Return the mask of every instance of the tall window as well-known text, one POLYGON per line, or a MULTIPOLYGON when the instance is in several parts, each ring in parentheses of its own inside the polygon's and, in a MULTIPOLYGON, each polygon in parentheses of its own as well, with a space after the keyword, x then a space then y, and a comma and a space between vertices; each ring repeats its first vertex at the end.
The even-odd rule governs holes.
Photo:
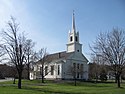
POLYGON ((42 67, 40 67, 40 75, 42 75, 43 74, 42 67))
POLYGON ((73 68, 76 69, 76 63, 73 63, 73 68))
POLYGON ((37 65, 37 70, 40 71, 40 66, 37 65))
POLYGON ((77 72, 77 78, 79 78, 79 72, 77 72))
POLYGON ((83 78, 83 65, 82 63, 80 68, 81 78, 83 78))
POLYGON ((73 63, 73 72, 72 70, 73 74, 73 77, 76 78, 76 63, 73 63))
POLYGON ((48 66, 46 66, 45 69, 45 75, 49 74, 48 73, 48 66))
POLYGON ((58 73, 56 74, 60 75, 60 65, 58 65, 58 73))
POLYGON ((80 70, 83 71, 83 64, 81 64, 81 66, 80 70))
POLYGON ((79 69, 79 64, 77 64, 77 69, 79 69))
POLYGON ((72 41, 72 35, 70 38, 70 41, 72 41))
POLYGON ((75 38, 76 43, 78 40, 77 35, 75 38))
POLYGON ((51 68, 51 75, 54 75, 54 65, 52 65, 51 68))
POLYGON ((77 78, 79 78, 79 72, 80 74, 79 68, 79 64, 77 64, 77 78))

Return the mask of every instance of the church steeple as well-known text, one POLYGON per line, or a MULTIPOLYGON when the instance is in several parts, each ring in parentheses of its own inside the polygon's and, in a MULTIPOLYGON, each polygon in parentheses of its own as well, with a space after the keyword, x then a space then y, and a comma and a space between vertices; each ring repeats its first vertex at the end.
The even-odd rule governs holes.
POLYGON ((74 32, 76 32, 75 25, 75 20, 74 11, 73 9, 72 20, 72 32, 76 33, 74 32))
POLYGON ((68 41, 67 48, 67 52, 82 52, 82 46, 79 42, 79 32, 76 32, 75 21, 75 17, 74 12, 73 10, 72 19, 72 29, 70 33, 69 31, 68 41))

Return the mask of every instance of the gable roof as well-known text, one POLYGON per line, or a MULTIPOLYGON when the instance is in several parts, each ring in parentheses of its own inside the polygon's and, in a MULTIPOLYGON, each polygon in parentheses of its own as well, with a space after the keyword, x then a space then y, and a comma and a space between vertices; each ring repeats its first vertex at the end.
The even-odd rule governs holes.
MULTIPOLYGON (((42 62, 42 59, 43 61, 44 62, 48 62, 48 63, 54 60, 65 59, 66 60, 70 55, 74 53, 74 52, 67 53, 66 51, 62 51, 62 52, 55 53, 47 55, 44 60, 42 58, 41 60, 40 60, 36 63, 41 63, 42 62)), ((82 55, 86 62, 88 62, 87 58, 82 54, 82 55)))
POLYGON ((83 58, 87 61, 85 62, 89 62, 89 60, 83 55, 85 54, 82 54, 83 58))
MULTIPOLYGON (((68 53, 65 51, 60 52, 51 54, 50 54, 46 56, 44 61, 49 62, 53 61, 54 60, 62 59, 66 59, 74 52, 68 53)), ((42 59, 40 60, 36 63, 40 63, 41 60, 42 62, 42 59)))
POLYGON ((48 55, 48 58, 52 59, 50 60, 63 59, 68 59, 66 58, 72 54, 72 52, 70 53, 65 52, 67 51, 63 51, 61 52, 60 52, 48 55))

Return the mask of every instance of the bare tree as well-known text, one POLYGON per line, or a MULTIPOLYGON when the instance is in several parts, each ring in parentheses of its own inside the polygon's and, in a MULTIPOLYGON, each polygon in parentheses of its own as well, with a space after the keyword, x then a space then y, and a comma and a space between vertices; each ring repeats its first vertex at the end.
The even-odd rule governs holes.
POLYGON ((47 71, 48 69, 47 70, 45 66, 48 59, 48 55, 46 51, 46 48, 41 48, 37 54, 38 62, 41 66, 40 69, 40 74, 42 79, 42 83, 44 83, 44 79, 45 77, 49 72, 48 70, 45 74, 46 69, 47 71))
POLYGON ((91 79, 95 79, 96 84, 97 83, 101 73, 103 64, 104 64, 102 59, 104 59, 98 54, 91 54, 91 62, 93 62, 88 65, 90 65, 89 68, 89 76, 91 79))
POLYGON ((80 77, 81 75, 81 79, 83 77, 83 73, 85 73, 83 70, 83 64, 81 64, 73 63, 73 64, 69 66, 68 72, 67 75, 69 75, 73 77, 75 87, 77 85, 77 81, 80 77))
POLYGON ((4 47, 2 43, 0 45, 0 62, 3 62, 1 61, 8 59, 5 57, 4 56, 6 53, 4 49, 4 47))
POLYGON ((10 58, 9 60, 8 58, 9 62, 8 60, 7 65, 11 67, 12 68, 8 71, 11 71, 8 73, 12 75, 10 76, 13 77, 13 84, 15 84, 16 83, 17 71, 15 64, 13 64, 13 63, 10 58))
POLYGON ((77 82, 77 70, 76 63, 73 63, 73 65, 69 66, 69 71, 68 75, 74 76, 73 77, 75 87, 77 85, 76 80, 77 82))
POLYGON ((3 37, 4 43, 5 41, 4 47, 13 65, 15 65, 18 73, 18 88, 21 89, 21 87, 22 73, 24 66, 24 60, 26 52, 25 46, 26 44, 26 39, 23 33, 20 34, 18 33, 19 29, 19 23, 18 25, 13 17, 11 17, 11 22, 10 20, 7 24, 8 26, 7 31, 3 30, 4 39, 3 37))
POLYGON ((111 32, 105 33, 101 33, 96 40, 96 42, 93 48, 94 49, 92 49, 95 54, 100 54, 105 62, 106 63, 111 66, 112 71, 114 71, 116 78, 118 86, 119 88, 120 86, 120 77, 123 71, 123 69, 125 65, 125 31, 117 29, 113 29, 113 31, 111 32))
POLYGON ((11 71, 10 69, 11 73, 10 74, 12 75, 13 79, 13 84, 17 83, 16 82, 16 79, 17 71, 15 66, 11 66, 11 71))
POLYGON ((27 39, 29 40, 26 40, 26 53, 25 58, 26 56, 25 60, 26 58, 26 65, 27 69, 26 67, 27 73, 27 79, 30 80, 29 75, 30 77, 30 65, 33 59, 34 53, 33 48, 35 45, 34 41, 33 43, 31 39, 27 39))
POLYGON ((95 83, 97 83, 99 78, 100 71, 100 67, 97 63, 93 62, 94 63, 90 63, 89 66, 89 79, 91 80, 95 79, 95 83))

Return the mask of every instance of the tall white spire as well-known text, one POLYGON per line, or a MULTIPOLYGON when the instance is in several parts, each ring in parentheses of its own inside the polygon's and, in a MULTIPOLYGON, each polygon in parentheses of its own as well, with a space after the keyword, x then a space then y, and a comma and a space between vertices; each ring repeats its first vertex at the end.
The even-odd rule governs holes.
POLYGON ((67 52, 75 52, 82 53, 82 44, 79 43, 79 32, 76 32, 75 21, 75 17, 74 12, 73 10, 72 19, 72 29, 70 33, 69 31, 68 41, 67 48, 67 52))
POLYGON ((75 20, 74 11, 73 9, 72 21, 72 32, 76 32, 75 24, 75 20))

